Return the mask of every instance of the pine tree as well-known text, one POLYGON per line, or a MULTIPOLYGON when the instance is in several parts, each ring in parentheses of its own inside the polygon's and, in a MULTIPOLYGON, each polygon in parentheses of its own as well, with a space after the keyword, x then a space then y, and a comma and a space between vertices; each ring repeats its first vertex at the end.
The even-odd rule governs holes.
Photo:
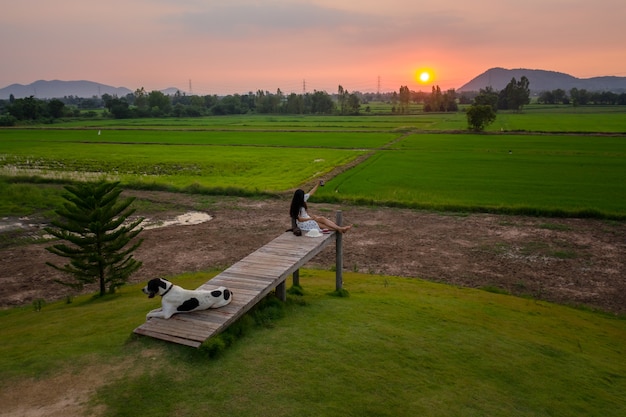
POLYGON ((128 224, 124 222, 136 211, 129 206, 135 200, 134 196, 118 202, 122 190, 118 182, 110 183, 102 181, 97 183, 88 183, 64 187, 67 192, 62 196, 66 201, 61 209, 55 211, 60 219, 51 222, 52 226, 45 229, 48 233, 66 242, 56 244, 46 248, 51 253, 70 259, 69 263, 61 267, 47 261, 49 266, 73 276, 74 281, 56 280, 61 284, 80 289, 86 284, 99 282, 101 296, 105 294, 108 286, 108 291, 113 294, 117 288, 125 284, 129 278, 143 263, 133 258, 133 253, 141 244, 144 239, 136 239, 128 248, 127 245, 144 229, 136 227, 144 220, 140 218, 128 224))

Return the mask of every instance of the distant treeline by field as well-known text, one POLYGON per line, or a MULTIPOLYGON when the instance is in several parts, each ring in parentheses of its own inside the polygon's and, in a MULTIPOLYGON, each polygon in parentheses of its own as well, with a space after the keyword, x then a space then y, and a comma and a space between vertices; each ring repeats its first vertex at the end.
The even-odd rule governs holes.
POLYGON ((453 89, 444 91, 435 85, 431 92, 413 91, 402 85, 397 92, 375 93, 350 92, 341 86, 332 94, 322 91, 298 94, 285 94, 279 89, 275 92, 261 91, 223 96, 211 95, 188 95, 179 91, 169 95, 157 90, 148 92, 143 87, 123 96, 107 94, 85 98, 73 96, 51 99, 39 99, 32 96, 24 98, 11 97, 7 100, 0 100, 0 126, 13 126, 35 122, 52 123, 60 119, 77 118, 89 119, 106 118, 123 119, 157 117, 162 118, 199 117, 250 114, 301 115, 395 115, 416 114, 424 112, 458 112, 476 103, 485 104, 480 98, 494 96, 494 110, 521 110, 523 106, 535 102, 541 104, 559 104, 577 106, 616 105, 626 105, 626 93, 619 94, 609 91, 591 91, 575 88, 568 91, 557 89, 546 91, 535 97, 531 97, 530 81, 523 76, 519 81, 513 78, 505 88, 499 91, 489 87, 475 91, 458 92, 453 89))

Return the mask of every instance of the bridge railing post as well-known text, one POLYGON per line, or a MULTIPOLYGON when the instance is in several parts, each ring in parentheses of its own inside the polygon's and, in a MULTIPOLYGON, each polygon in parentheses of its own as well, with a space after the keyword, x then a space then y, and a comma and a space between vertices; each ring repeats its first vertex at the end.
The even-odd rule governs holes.
MULTIPOLYGON (((336 291, 342 290, 343 282, 342 272, 343 268, 343 246, 342 248, 343 234, 336 231, 336 291)), ((336 213, 336 224, 340 226, 342 225, 342 211, 338 210, 336 213)))

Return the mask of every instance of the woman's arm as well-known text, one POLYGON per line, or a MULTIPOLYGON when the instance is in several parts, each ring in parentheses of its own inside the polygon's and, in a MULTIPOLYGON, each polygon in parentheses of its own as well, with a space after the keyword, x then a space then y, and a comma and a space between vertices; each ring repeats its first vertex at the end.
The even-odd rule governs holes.
POLYGON ((315 184, 315 186, 308 192, 309 196, 313 195, 318 188, 318 186, 323 185, 325 181, 321 180, 319 182, 315 184))

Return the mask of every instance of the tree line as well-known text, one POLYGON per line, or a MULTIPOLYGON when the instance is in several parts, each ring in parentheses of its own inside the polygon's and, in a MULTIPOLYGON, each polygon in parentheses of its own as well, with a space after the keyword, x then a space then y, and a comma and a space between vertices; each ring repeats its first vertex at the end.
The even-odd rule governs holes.
POLYGON ((574 106, 587 105, 626 105, 626 93, 619 94, 609 91, 596 91, 594 92, 584 89, 573 88, 569 90, 569 95, 562 89, 558 89, 542 92, 536 101, 541 104, 570 104, 574 106))
MULTIPOLYGON (((519 80, 513 79, 503 90, 497 91, 490 87, 477 91, 459 94, 453 89, 442 91, 439 86, 433 86, 431 92, 413 91, 407 86, 401 86, 398 91, 382 93, 351 92, 339 85, 336 93, 330 94, 324 91, 284 94, 279 88, 275 93, 261 90, 244 94, 235 94, 223 96, 211 95, 188 95, 179 91, 172 95, 167 95, 160 91, 147 91, 142 87, 122 97, 105 94, 100 97, 82 98, 71 96, 46 100, 30 97, 19 99, 0 100, 0 126, 12 126, 22 122, 52 123, 55 119, 82 117, 88 118, 107 117, 119 119, 153 117, 198 117, 220 115, 247 114, 356 115, 372 112, 369 105, 372 101, 391 103, 391 114, 412 114, 420 104, 422 112, 457 112, 460 105, 489 105, 495 113, 499 110, 521 111, 525 105, 530 103, 529 80, 524 76, 519 80)), ((563 89, 543 92, 538 98, 538 103, 583 105, 598 104, 626 104, 626 93, 618 94, 610 92, 590 92, 583 89, 573 89, 567 94, 563 89)))
POLYGON ((279 88, 275 93, 259 90, 255 93, 237 94, 223 96, 211 95, 188 95, 179 91, 172 95, 166 95, 160 91, 146 91, 143 87, 122 97, 104 94, 100 97, 82 98, 71 96, 56 99, 44 100, 37 99, 32 96, 20 99, 0 100, 0 125, 14 125, 20 121, 52 122, 56 119, 63 118, 82 117, 93 118, 100 114, 95 110, 104 110, 104 116, 119 119, 153 117, 196 117, 222 115, 249 114, 355 115, 372 112, 368 104, 374 101, 390 103, 392 114, 409 114, 411 105, 423 104, 423 112, 458 111, 458 97, 454 89, 442 92, 439 86, 433 87, 431 93, 410 91, 407 86, 401 86, 398 92, 372 93, 351 92, 339 85, 336 93, 332 95, 324 91, 299 94, 284 94, 279 88))
POLYGON ((151 117, 194 117, 256 113, 263 114, 306 114, 329 115, 333 114, 358 115, 361 111, 362 103, 375 99, 372 94, 352 93, 339 85, 338 94, 331 95, 324 91, 300 94, 285 94, 279 89, 274 93, 260 90, 255 93, 226 95, 221 97, 216 95, 187 95, 179 91, 172 95, 166 95, 160 91, 146 91, 143 87, 123 97, 104 94, 100 97, 82 98, 71 96, 57 99, 45 100, 36 99, 32 96, 20 99, 0 100, 0 125, 13 125, 20 121, 33 121, 44 122, 64 117, 96 117, 99 110, 104 110, 104 116, 119 119, 151 117))

